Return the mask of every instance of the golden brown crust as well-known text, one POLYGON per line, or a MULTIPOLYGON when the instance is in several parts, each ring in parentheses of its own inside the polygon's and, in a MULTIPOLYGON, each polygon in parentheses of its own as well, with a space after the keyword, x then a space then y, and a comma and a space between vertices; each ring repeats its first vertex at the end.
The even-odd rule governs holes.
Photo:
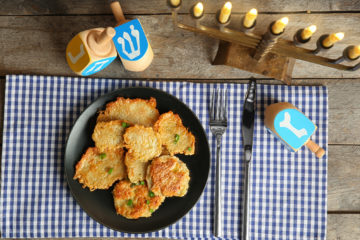
POLYGON ((107 104, 105 110, 100 112, 97 121, 123 120, 132 124, 137 124, 147 126, 152 126, 159 117, 159 113, 156 107, 156 98, 151 98, 148 100, 137 98, 138 99, 133 99, 118 97, 116 101, 111 102, 107 104))
POLYGON ((122 149, 108 149, 101 151, 95 147, 89 147, 81 159, 76 165, 76 170, 73 179, 77 179, 83 186, 83 188, 88 187, 92 191, 99 189, 108 189, 115 181, 120 180, 126 177, 126 169, 124 163, 124 153, 122 149))
POLYGON ((123 136, 124 133, 126 128, 124 124, 128 125, 128 123, 124 122, 121 120, 112 120, 114 121, 102 122, 97 122, 92 135, 92 138, 95 143, 95 145, 98 149, 102 150, 108 148, 112 148, 112 149, 124 147, 124 143, 123 136))
POLYGON ((163 144, 167 149, 171 155, 178 154, 178 153, 188 155, 193 155, 195 152, 195 138, 192 133, 187 130, 183 125, 182 121, 178 114, 175 114, 171 111, 168 112, 161 115, 154 125, 154 130, 160 134, 160 137, 163 144))
POLYGON ((140 161, 133 157, 131 153, 127 152, 125 156, 125 163, 129 180, 133 183, 137 183, 142 180, 145 180, 146 176, 146 171, 149 164, 149 162, 146 162, 140 161))
POLYGON ((129 219, 137 219, 141 217, 150 217, 153 212, 158 209, 161 204, 165 198, 164 196, 150 194, 146 184, 142 185, 137 185, 133 184, 127 180, 123 180, 116 184, 113 190, 114 203, 115 207, 117 213, 129 219))
POLYGON ((125 147, 128 148, 128 152, 132 154, 132 158, 144 162, 148 161, 160 155, 162 151, 162 146, 159 134, 154 131, 152 127, 147 127, 136 125, 126 129, 124 136, 125 147))
POLYGON ((149 187, 154 193, 168 197, 177 196, 181 197, 186 195, 190 180, 189 171, 185 163, 184 163, 175 156, 162 156, 153 160, 149 166, 147 172, 147 180, 149 187))

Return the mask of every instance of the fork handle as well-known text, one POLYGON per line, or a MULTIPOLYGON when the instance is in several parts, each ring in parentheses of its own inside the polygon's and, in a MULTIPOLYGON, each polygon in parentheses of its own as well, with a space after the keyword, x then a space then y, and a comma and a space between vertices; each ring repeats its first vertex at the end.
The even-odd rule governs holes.
POLYGON ((222 217, 222 197, 221 199, 222 194, 221 173, 221 165, 220 161, 221 149, 221 135, 217 135, 219 136, 216 136, 216 147, 217 145, 216 152, 216 171, 215 198, 215 203, 214 224, 214 236, 217 237, 221 237, 222 235, 222 228, 223 230, 222 222, 223 224, 222 217))

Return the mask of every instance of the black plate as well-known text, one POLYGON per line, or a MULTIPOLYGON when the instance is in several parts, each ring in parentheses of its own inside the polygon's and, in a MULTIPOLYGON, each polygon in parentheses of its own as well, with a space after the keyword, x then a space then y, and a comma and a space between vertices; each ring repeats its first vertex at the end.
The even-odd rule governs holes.
POLYGON ((195 114, 183 103, 172 95, 156 89, 150 88, 135 87, 120 89, 109 93, 99 98, 89 105, 79 117, 73 127, 68 138, 65 153, 65 167, 66 177, 72 194, 80 206, 84 209, 87 214, 98 222, 117 231, 133 233, 143 233, 158 230, 176 222, 184 216, 196 203, 200 197, 205 187, 208 177, 210 166, 210 154, 209 147, 206 135, 202 126, 195 114), (91 136, 96 123, 97 113, 100 109, 104 109, 106 104, 120 96, 128 98, 139 98, 148 99, 153 96, 157 101, 157 108, 161 114, 170 110, 175 113, 179 114, 184 124, 194 135, 196 139, 196 150, 195 155, 191 156, 177 155, 181 160, 185 162, 190 171, 190 182, 188 192, 185 197, 179 198, 180 197, 167 198, 157 211, 156 210, 150 218, 142 218, 135 220, 129 220, 121 216, 116 214, 111 193, 112 188, 108 190, 98 190, 91 192, 87 189, 83 189, 81 185, 77 181, 73 180, 75 170, 75 166, 87 148, 94 145, 91 136))

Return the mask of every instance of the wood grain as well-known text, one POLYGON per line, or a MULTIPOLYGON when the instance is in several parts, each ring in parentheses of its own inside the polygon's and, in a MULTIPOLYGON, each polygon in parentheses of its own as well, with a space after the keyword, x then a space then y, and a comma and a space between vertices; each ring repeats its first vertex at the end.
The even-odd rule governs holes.
POLYGON ((360 233, 360 214, 329 214, 328 216, 327 231, 327 240, 352 240, 359 239, 360 233))
POLYGON ((329 147, 328 170, 328 211, 347 211, 358 212, 360 215, 360 170, 360 163, 359 159, 360 153, 360 146, 331 145, 329 147))
MULTIPOLYGON (((0 0, 0 15, 39 15, 94 14, 111 14, 108 1, 91 0, 83 1, 61 0, 35 0, 29 1, 15 0, 11 1, 5 0, 0 0)), ((233 6, 233 12, 237 12, 244 13, 252 8, 256 8, 261 12, 300 12, 315 11, 319 12, 324 11, 330 11, 334 12, 339 11, 360 11, 360 1, 356 0, 346 0, 342 1, 332 0, 303 1, 291 0, 274 0, 270 1, 254 0, 232 0, 233 6)), ((166 4, 166 0, 148 0, 144 1, 124 0, 120 0, 121 4, 125 14, 157 14, 168 13, 169 9, 166 4)), ((205 3, 205 11, 208 13, 215 13, 222 5, 226 1, 208 0, 205 3)), ((192 5, 197 1, 194 0, 183 0, 183 4, 180 13, 187 13, 192 5)))
MULTIPOLYGON (((113 16, 43 16, 23 17, 3 16, 0 20, 0 43, 2 51, 0 58, 0 75, 15 73, 48 74, 55 75, 76 76, 67 65, 65 58, 65 48, 70 39, 79 32, 90 28, 110 26, 116 24, 113 16)), ((264 78, 262 76, 253 74, 237 69, 225 66, 212 66, 211 62, 215 55, 218 41, 207 37, 198 35, 178 29, 174 29, 169 16, 140 16, 139 18, 147 34, 155 55, 154 61, 146 71, 138 73, 125 71, 119 60, 114 61, 109 67, 93 76, 100 77, 124 78, 205 79, 223 79, 225 75, 227 79, 249 78, 251 76, 264 78)), ((290 20, 289 26, 284 37, 288 38, 299 28, 317 22, 320 31, 314 35, 315 39, 306 45, 313 49, 317 37, 323 33, 344 30, 346 35, 345 39, 330 50, 328 55, 332 57, 338 57, 344 48, 349 44, 356 44, 360 35, 360 29, 355 27, 360 23, 360 14, 289 14, 290 20)), ((360 70, 356 72, 345 72, 297 60, 294 67, 293 78, 356 78, 360 76, 360 70)), ((259 17, 259 28, 255 31, 259 33, 265 31, 267 23, 279 17, 266 14, 259 17)), ((214 24, 213 15, 206 17, 204 22, 210 25, 214 24)), ((240 16, 233 16, 233 25, 240 20, 240 16)))

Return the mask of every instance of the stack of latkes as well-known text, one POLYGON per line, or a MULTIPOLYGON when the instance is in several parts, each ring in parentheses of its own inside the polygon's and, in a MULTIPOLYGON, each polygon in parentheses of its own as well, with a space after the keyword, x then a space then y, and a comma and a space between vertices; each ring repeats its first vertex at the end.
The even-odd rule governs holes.
POLYGON ((78 180, 84 187, 88 187, 92 191, 99 189, 108 189, 117 182, 112 191, 116 212, 129 219, 136 219, 142 217, 150 217, 153 212, 157 210, 166 197, 183 197, 187 192, 190 179, 188 167, 175 154, 193 155, 195 151, 195 137, 183 126, 181 118, 171 111, 160 115, 156 107, 156 99, 152 98, 148 100, 142 99, 130 99, 119 97, 116 101, 108 103, 105 110, 99 113, 92 137, 96 146, 88 148, 76 166, 76 172, 74 178, 78 180))

